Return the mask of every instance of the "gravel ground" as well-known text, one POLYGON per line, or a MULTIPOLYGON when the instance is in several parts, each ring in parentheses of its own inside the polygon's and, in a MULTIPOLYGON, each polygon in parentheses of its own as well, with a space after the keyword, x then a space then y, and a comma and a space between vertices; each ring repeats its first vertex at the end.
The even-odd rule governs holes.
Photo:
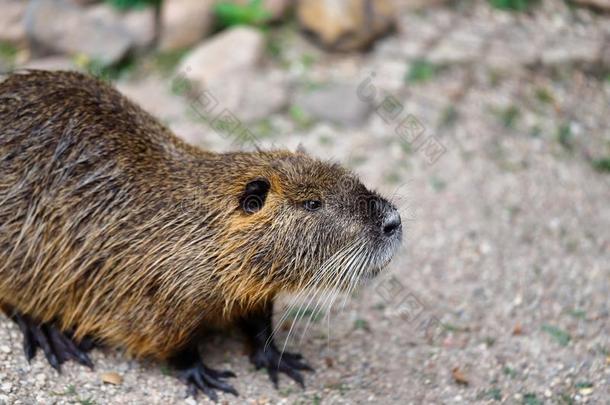
MULTIPOLYGON (((501 69, 484 53, 468 59, 473 42, 488 50, 494 47, 481 41, 493 26, 518 27, 527 19, 528 37, 514 53, 505 48, 505 60, 516 60, 548 33, 571 28, 577 18, 576 32, 610 34, 610 18, 545 2, 534 15, 523 17, 476 7, 466 15, 458 8, 400 15, 403 31, 382 41, 374 51, 362 57, 316 54, 316 62, 300 80, 307 83, 328 80, 359 82, 372 76, 375 87, 393 96, 425 127, 425 137, 441 144, 445 152, 432 164, 424 150, 395 134, 399 119, 387 122, 375 112, 361 128, 347 129, 320 122, 301 124, 288 113, 277 114, 253 126, 263 147, 294 147, 301 142, 311 154, 349 164, 369 184, 392 198, 400 208, 406 228, 404 247, 385 274, 341 307, 322 312, 303 335, 306 322, 298 322, 286 348, 301 351, 318 372, 307 375, 305 390, 283 377, 276 392, 263 371, 255 371, 247 359, 242 337, 235 331, 213 333, 201 348, 210 367, 235 370, 240 398, 219 394, 223 403, 435 404, 500 403, 610 404, 610 173, 594 169, 596 159, 610 156, 610 80, 598 60, 543 66, 527 60, 501 69), (409 60, 427 55, 442 60, 448 56, 428 48, 441 37, 450 42, 454 55, 429 77, 405 83, 409 60), (461 51, 446 27, 475 30, 461 51)), ((22 354, 20 331, 4 317, 0 321, 0 403, 17 404, 45 403, 128 403, 133 404, 208 403, 201 394, 196 400, 185 397, 185 388, 164 365, 125 358, 119 350, 94 350, 95 372, 73 364, 64 365, 61 376, 51 369, 39 354, 29 365, 22 354), (115 371, 124 378, 120 385, 103 384, 102 374, 115 371)), ((192 119, 186 100, 170 92, 167 77, 137 75, 118 84, 121 89, 185 137, 217 151, 232 148, 232 141, 215 133, 203 122, 192 119)), ((292 40, 290 59, 315 50, 297 38, 292 40)), ((570 53, 575 47, 566 43, 564 51, 570 53)), ((279 335, 283 342, 289 325, 279 335)))

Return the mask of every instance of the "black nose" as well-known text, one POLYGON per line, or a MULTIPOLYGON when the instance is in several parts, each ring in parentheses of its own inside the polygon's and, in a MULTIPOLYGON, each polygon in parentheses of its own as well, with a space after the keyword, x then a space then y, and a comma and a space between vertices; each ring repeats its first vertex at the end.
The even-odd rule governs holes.
POLYGON ((401 229, 401 218, 397 210, 393 209, 387 213, 384 218, 382 222, 382 231, 385 236, 392 236, 401 229))

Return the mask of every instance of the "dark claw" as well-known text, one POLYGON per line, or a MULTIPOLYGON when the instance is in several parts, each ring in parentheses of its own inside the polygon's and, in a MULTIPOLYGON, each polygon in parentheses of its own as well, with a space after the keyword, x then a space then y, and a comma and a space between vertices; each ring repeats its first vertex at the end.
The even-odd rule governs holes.
POLYGON ((24 338, 23 342, 23 346, 26 358, 29 363, 36 353, 36 345, 31 331, 25 319, 19 314, 15 313, 12 318, 18 325, 22 333, 24 338))
POLYGON ((93 364, 83 349, 78 345, 74 341, 69 333, 62 332, 53 325, 45 323, 37 323, 27 316, 14 312, 12 318, 18 325, 24 336, 23 346, 28 363, 34 356, 38 346, 42 349, 50 365, 59 372, 61 364, 68 360, 74 360, 90 368, 93 368, 93 364))
POLYGON ((295 369, 283 367, 280 370, 286 374, 300 385, 302 389, 305 389, 304 379, 302 375, 297 371, 295 369))
POLYGON ((88 337, 84 337, 78 344, 78 349, 82 352, 88 352, 92 350, 96 345, 96 342, 92 339, 88 337))
POLYGON ((299 384, 304 389, 305 387, 304 378, 300 371, 313 371, 315 370, 304 362, 300 354, 286 352, 282 354, 273 343, 272 344, 257 348, 251 356, 251 361, 257 369, 266 368, 270 379, 277 390, 278 386, 278 375, 280 372, 285 374, 299 384))
POLYGON ((179 371, 179 377, 188 384, 187 394, 191 396, 195 397, 198 389, 215 402, 219 399, 215 391, 217 389, 237 396, 239 395, 235 388, 221 379, 235 377, 235 374, 229 371, 218 371, 207 367, 200 361, 190 367, 179 371))
POLYGON ((223 371, 219 371, 208 368, 207 369, 208 374, 218 379, 219 378, 236 378, 236 374, 231 371, 227 370, 223 371))
POLYGON ((305 388, 304 379, 300 371, 315 371, 311 367, 304 362, 303 358, 300 354, 287 352, 281 353, 273 341, 273 327, 272 323, 273 307, 273 302, 269 301, 256 311, 244 317, 240 321, 240 326, 250 341, 253 351, 250 356, 251 362, 255 365, 256 369, 266 368, 270 379, 275 387, 278 388, 279 373, 283 373, 295 381, 303 388, 305 388))
POLYGON ((60 359, 60 364, 70 359, 79 363, 92 369, 94 368, 93 364, 86 353, 83 352, 72 340, 55 328, 49 328, 49 334, 56 352, 60 359))
POLYGON ((58 358, 54 351, 54 350, 50 343, 46 333, 45 334, 44 326, 34 325, 30 326, 37 344, 41 347, 50 365, 60 373, 60 363, 58 358))
POLYGON ((286 352, 281 356, 283 361, 284 358, 287 364, 289 364, 292 368, 300 370, 309 371, 315 371, 312 367, 305 363, 302 359, 303 359, 302 355, 295 353, 290 353, 286 352))
POLYGON ((278 389, 279 382, 278 373, 277 369, 276 369, 272 367, 267 367, 267 371, 270 379, 271 380, 274 387, 274 388, 278 389))

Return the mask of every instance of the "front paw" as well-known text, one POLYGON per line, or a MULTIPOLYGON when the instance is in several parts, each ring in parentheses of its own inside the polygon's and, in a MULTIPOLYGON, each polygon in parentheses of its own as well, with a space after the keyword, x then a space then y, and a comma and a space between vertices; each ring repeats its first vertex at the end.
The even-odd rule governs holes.
POLYGON ((274 344, 264 347, 260 347, 255 350, 250 357, 251 362, 255 365, 256 369, 266 368, 270 378, 276 389, 278 388, 278 372, 284 373, 294 380, 303 388, 305 388, 304 379, 300 371, 314 371, 314 369, 304 362, 300 354, 287 352, 281 353, 274 344))

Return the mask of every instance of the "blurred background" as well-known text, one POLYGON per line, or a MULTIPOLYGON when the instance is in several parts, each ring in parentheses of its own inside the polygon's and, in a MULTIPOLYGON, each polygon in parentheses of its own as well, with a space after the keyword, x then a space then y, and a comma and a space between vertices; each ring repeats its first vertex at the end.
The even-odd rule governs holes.
MULTIPOLYGON (((243 397, 221 396, 228 403, 378 403, 389 404, 422 403, 609 404, 610 381, 610 0, 238 0, 0 0, 0 72, 23 68, 80 70, 107 80, 189 142, 216 151, 305 147, 312 155, 341 162, 399 205, 406 228, 405 246, 385 274, 343 308, 307 310, 308 320, 297 322, 287 348, 302 351, 318 372, 308 376, 306 391, 282 377, 280 391, 273 390, 264 372, 255 372, 242 354, 239 336, 213 337, 207 353, 211 367, 232 369, 240 376, 234 384, 243 397)), ((118 351, 94 352, 94 373, 69 364, 60 377, 38 358, 29 366, 22 356, 18 328, 3 318, 0 322, 0 403, 206 403, 206 398, 184 399, 184 388, 164 366, 125 360, 118 351)))

